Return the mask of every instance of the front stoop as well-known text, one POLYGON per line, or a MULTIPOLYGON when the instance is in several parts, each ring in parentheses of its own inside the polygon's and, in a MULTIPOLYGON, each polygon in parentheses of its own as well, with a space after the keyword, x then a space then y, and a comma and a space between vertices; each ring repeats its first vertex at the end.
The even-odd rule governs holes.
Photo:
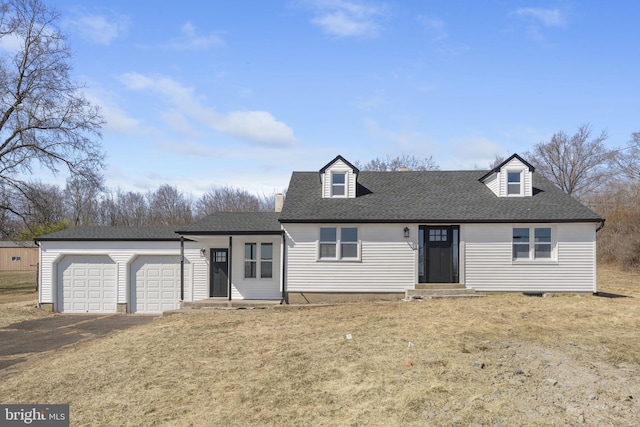
POLYGON ((417 284, 415 289, 405 289, 405 301, 429 299, 462 298, 473 298, 482 297, 485 295, 477 293, 474 289, 467 288, 461 284, 417 284))
POLYGON ((209 298, 203 300, 186 302, 185 300, 181 304, 181 310, 204 309, 227 309, 250 308, 270 308, 281 304, 281 300, 229 300, 225 298, 209 298))

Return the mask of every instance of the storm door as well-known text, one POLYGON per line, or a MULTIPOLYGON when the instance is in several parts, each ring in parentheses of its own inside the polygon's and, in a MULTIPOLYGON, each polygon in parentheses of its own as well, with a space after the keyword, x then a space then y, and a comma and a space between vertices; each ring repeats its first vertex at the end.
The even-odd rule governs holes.
POLYGON ((210 297, 228 297, 228 249, 224 248, 225 249, 210 249, 210 256, 211 258, 210 263, 210 297))
POLYGON ((459 237, 459 226, 420 226, 419 231, 419 282, 424 283, 458 283, 459 237))

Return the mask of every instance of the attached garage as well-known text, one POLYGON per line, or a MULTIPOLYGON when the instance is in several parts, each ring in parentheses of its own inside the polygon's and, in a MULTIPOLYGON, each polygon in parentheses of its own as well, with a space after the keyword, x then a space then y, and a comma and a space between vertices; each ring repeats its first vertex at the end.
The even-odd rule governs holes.
POLYGON ((161 226, 145 227, 90 227, 70 228, 39 237, 36 242, 40 248, 40 272, 39 303, 42 308, 58 312, 77 313, 151 313, 155 314, 179 308, 181 300, 192 301, 193 265, 194 260, 205 263, 201 253, 201 245, 178 236, 172 227, 161 226), (184 271, 181 267, 180 256, 184 254, 184 271), (184 284, 180 276, 184 272, 184 284))
POLYGON ((179 256, 139 256, 132 262, 131 269, 130 305, 132 313, 159 313, 169 310, 179 309, 180 305, 180 284, 181 274, 179 256))
POLYGON ((59 286, 58 299, 59 311, 70 313, 115 313, 117 309, 117 267, 115 262, 109 257, 105 255, 86 256, 82 255, 67 255, 58 262, 58 282, 59 286))

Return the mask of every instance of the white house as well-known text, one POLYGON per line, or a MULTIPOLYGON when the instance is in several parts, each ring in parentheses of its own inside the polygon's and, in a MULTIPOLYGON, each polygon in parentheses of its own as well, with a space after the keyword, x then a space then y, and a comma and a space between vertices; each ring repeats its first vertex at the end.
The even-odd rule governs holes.
POLYGON ((596 292, 596 233, 605 221, 593 212, 558 189, 516 154, 491 171, 439 171, 361 172, 340 155, 317 172, 293 172, 283 210, 270 213, 215 213, 193 224, 175 229, 164 227, 77 227, 40 237, 40 304, 56 311, 154 313, 178 308, 181 302, 211 298, 240 299, 270 299, 298 303, 375 298, 400 298, 421 283, 456 283, 478 291, 545 292, 596 292))

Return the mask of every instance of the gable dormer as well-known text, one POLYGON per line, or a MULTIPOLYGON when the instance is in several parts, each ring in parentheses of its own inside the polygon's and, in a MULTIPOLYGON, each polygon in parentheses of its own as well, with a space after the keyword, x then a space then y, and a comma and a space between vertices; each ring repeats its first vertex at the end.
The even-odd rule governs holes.
POLYGON ((320 170, 320 177, 322 185, 322 198, 356 198, 356 183, 359 170, 353 165, 341 156, 339 155, 320 170))
POLYGON ((535 169, 534 167, 516 154, 513 155, 482 177, 480 180, 499 197, 528 197, 532 196, 532 175, 535 169))

